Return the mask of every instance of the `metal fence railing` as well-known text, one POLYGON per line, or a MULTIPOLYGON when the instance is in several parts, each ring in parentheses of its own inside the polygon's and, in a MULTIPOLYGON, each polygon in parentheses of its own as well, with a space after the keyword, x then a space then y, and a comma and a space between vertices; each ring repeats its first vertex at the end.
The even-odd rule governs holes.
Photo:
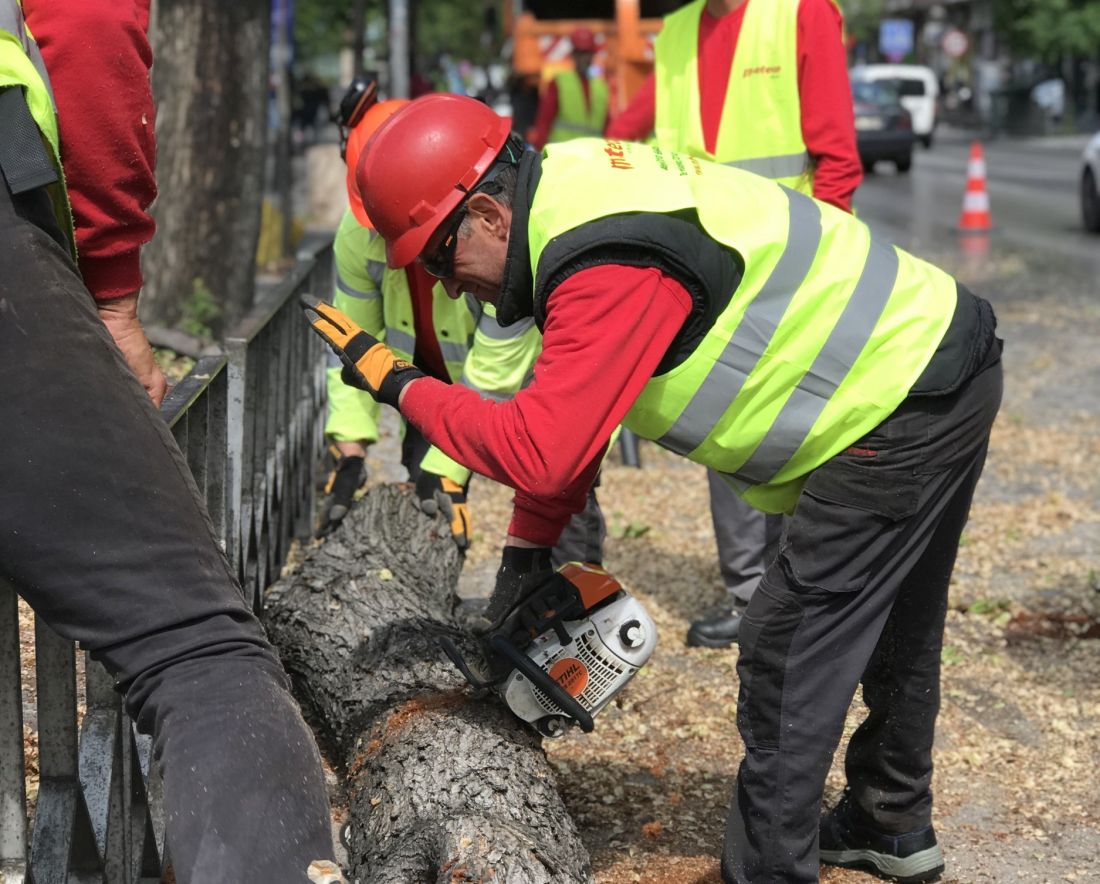
MULTIPOLYGON (((164 847, 158 781, 150 763, 151 740, 136 733, 107 672, 92 660, 85 660, 83 685, 79 685, 76 647, 37 620, 33 645, 36 701, 29 714, 37 734, 39 785, 32 826, 28 826, 22 666, 17 597, 13 587, 0 583, 0 884, 130 884, 160 881, 164 847), (78 727, 78 706, 83 698, 86 711, 78 727)), ((324 363, 321 340, 307 331, 297 303, 300 293, 328 296, 332 289, 332 259, 329 241, 299 260, 278 284, 265 293, 225 342, 225 354, 202 358, 166 398, 161 410, 186 458, 231 563, 253 608, 261 608, 263 591, 277 577, 293 539, 310 533, 316 473, 323 447, 324 363)))

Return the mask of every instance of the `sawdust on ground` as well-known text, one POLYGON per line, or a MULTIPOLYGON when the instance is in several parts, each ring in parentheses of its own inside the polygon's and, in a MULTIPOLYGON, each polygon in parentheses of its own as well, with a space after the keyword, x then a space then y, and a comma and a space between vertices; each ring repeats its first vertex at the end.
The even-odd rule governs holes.
MULTIPOLYGON (((935 825, 946 856, 948 883, 1095 881, 1100 851, 1100 792, 1095 785, 1100 742, 1100 460, 1100 357, 1094 343, 1100 330, 1100 308, 1068 300, 1011 297, 1013 286, 1029 285, 1018 267, 1002 261, 989 275, 987 290, 1008 292, 996 306, 1006 347, 1006 394, 955 571, 943 653, 943 701, 935 750, 935 825), (1092 379, 1091 390, 1071 381, 1074 375, 1092 379)), ((563 792, 592 856, 598 884, 719 882, 718 861, 726 810, 743 747, 735 729, 737 651, 687 648, 682 641, 691 618, 721 595, 703 468, 644 443, 641 470, 626 468, 612 455, 599 493, 609 526, 605 564, 643 600, 661 632, 659 645, 650 663, 597 721, 596 733, 545 742, 563 792)), ((478 542, 471 550, 466 570, 488 576, 494 570, 510 512, 510 491, 476 478, 469 494, 478 542)), ((828 780, 825 802, 835 802, 843 786, 843 741, 828 780)), ((875 880, 858 872, 826 869, 821 879, 832 884, 875 880)), ((857 696, 848 717, 845 740, 861 719, 862 705, 857 696)))

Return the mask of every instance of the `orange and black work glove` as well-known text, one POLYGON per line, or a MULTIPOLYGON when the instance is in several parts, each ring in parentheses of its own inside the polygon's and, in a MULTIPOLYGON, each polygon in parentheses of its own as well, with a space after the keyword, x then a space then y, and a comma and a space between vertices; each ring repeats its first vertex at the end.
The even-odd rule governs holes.
POLYGON ((389 348, 372 335, 362 329, 344 313, 313 296, 302 295, 300 303, 313 329, 331 348, 345 365, 341 377, 344 383, 370 393, 376 401, 397 408, 400 393, 406 384, 425 375, 410 363, 397 358, 389 348))
POLYGON ((472 525, 465 488, 452 480, 426 471, 421 471, 416 481, 416 491, 420 508, 427 516, 434 516, 441 511, 450 523, 454 541, 459 549, 464 551, 469 547, 472 537, 472 525))

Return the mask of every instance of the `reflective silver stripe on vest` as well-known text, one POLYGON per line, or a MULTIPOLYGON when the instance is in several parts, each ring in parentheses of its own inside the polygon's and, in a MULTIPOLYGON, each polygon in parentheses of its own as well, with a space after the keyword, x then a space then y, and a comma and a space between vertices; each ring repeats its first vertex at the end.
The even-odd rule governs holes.
POLYGON ((896 281, 899 261, 896 248, 872 239, 868 256, 859 280, 823 347, 786 402, 758 448, 736 472, 738 477, 755 485, 770 481, 795 454, 804 442, 828 401, 832 398, 867 344, 889 300, 896 281))
MULTIPOLYGON (((386 342, 389 347, 410 355, 415 354, 416 339, 413 335, 399 329, 387 328, 386 342)), ((467 344, 438 340, 439 349, 444 360, 448 362, 463 362, 468 352, 467 344)))
POLYGON ((534 319, 530 317, 522 319, 507 327, 500 326, 495 317, 485 313, 478 322, 478 331, 486 337, 495 340, 509 340, 518 338, 528 331, 534 324, 534 319))
POLYGON ((810 158, 808 153, 804 151, 796 154, 756 158, 726 162, 725 165, 741 169, 767 178, 778 179, 801 176, 810 166, 810 158))
POLYGON ((15 36, 21 43, 25 52, 31 60, 43 81, 48 91, 56 113, 56 104, 46 67, 36 43, 30 37, 25 28, 23 12, 18 0, 0 0, 0 29, 7 31, 15 36))
POLYGON ((368 276, 375 284, 378 289, 381 290, 383 277, 386 269, 386 263, 383 261, 377 261, 368 259, 366 263, 366 268, 368 276))
POLYGON ((468 353, 468 348, 467 344, 437 340, 442 356, 446 362, 464 362, 468 353))
POLYGON ((481 398, 499 402, 505 401, 513 397, 511 394, 495 391, 488 391, 476 385, 463 373, 460 379, 459 383, 479 394, 481 398))
POLYGON ((352 298, 362 300, 377 300, 380 296, 379 290, 370 291, 370 292, 357 289, 349 284, 337 270, 337 289, 352 298))
POLYGON ((804 282, 817 253, 821 238, 820 209, 813 200, 784 186, 789 202, 789 232, 786 246, 771 274, 754 300, 750 303, 727 345, 672 427, 657 441, 660 445, 686 456, 701 445, 739 394, 747 378, 763 354, 789 305, 804 282))
POLYGON ((386 331, 386 344, 392 349, 398 350, 411 356, 415 353, 415 340, 414 336, 406 332, 389 327, 386 331))

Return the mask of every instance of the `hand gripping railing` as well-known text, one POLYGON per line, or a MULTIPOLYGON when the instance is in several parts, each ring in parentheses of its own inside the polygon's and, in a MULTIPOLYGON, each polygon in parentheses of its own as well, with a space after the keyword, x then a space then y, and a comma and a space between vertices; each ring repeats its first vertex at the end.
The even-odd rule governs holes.
MULTIPOLYGON (((316 473, 322 452, 325 386, 321 341, 304 327, 297 304, 300 293, 328 296, 333 287, 330 241, 299 260, 287 276, 259 298, 256 306, 225 341, 225 354, 203 357, 166 398, 161 410, 185 456, 231 564, 251 605, 259 611, 264 591, 277 576, 294 537, 310 533, 316 473)), ((0 883, 5 884, 129 884, 159 881, 164 850, 158 779, 150 768, 150 738, 136 734, 105 669, 85 659, 85 714, 78 729, 78 664, 75 647, 39 620, 35 625, 36 704, 30 711, 38 734, 40 782, 32 828, 28 828, 20 642, 16 590, 0 581, 0 883)))

